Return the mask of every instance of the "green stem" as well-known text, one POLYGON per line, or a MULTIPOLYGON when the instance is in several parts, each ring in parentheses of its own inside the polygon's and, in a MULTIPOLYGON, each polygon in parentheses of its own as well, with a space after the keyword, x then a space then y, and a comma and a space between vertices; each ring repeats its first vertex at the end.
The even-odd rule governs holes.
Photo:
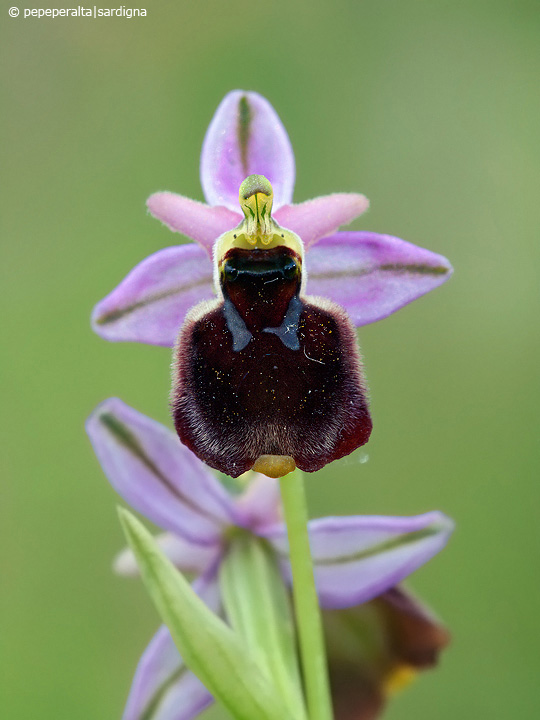
POLYGON ((308 517, 303 478, 299 470, 280 479, 281 493, 288 536, 293 579, 293 597, 307 700, 308 712, 310 720, 332 720, 333 716, 330 695, 327 665, 320 610, 315 585, 307 525, 308 517))

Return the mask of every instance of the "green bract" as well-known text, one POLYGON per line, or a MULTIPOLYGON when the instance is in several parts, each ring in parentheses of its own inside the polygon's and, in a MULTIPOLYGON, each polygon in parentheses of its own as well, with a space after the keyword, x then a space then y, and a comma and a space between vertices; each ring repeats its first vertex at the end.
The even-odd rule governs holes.
POLYGON ((160 550, 152 536, 128 510, 119 509, 119 515, 127 539, 137 559, 144 583, 161 617, 168 627, 187 666, 198 676, 215 698, 238 720, 296 720, 284 703, 281 694, 241 637, 210 611, 185 579, 160 550))

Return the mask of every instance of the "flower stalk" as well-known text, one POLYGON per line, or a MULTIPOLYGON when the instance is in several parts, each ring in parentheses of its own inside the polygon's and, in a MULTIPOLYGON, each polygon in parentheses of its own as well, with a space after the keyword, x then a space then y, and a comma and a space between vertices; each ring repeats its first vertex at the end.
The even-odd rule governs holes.
POLYGON ((320 609, 315 584, 312 559, 307 525, 308 517, 303 475, 298 470, 280 479, 280 485, 284 516, 288 536, 290 557, 293 580, 293 598, 299 641, 301 660, 305 684, 309 720, 332 720, 333 715, 331 702, 327 663, 320 609))

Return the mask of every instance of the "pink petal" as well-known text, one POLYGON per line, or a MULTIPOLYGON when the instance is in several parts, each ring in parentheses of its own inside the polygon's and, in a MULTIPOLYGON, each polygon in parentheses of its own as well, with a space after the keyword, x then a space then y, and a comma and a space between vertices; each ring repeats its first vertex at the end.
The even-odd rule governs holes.
POLYGON ((238 211, 238 196, 240 185, 246 177, 252 174, 264 175, 272 184, 274 192, 274 209, 291 202, 294 185, 295 168, 293 151, 287 133, 274 109, 267 100, 257 93, 237 90, 226 95, 217 110, 206 133, 201 155, 201 182, 206 200, 211 205, 220 205, 238 211))
MULTIPOLYGON (((432 512, 411 517, 360 516, 328 517, 309 522, 310 543, 315 566, 315 577, 321 605, 326 608, 343 608, 361 604, 379 595, 398 583, 440 551, 445 545, 453 529, 453 522, 440 512, 432 512)), ((290 580, 290 566, 287 558, 288 546, 286 531, 283 526, 277 526, 264 532, 281 556, 285 576, 290 580)))
POLYGON ((161 527, 196 545, 215 547, 220 544, 223 531, 236 517, 231 498, 215 477, 194 454, 181 444, 175 433, 159 423, 134 410, 117 398, 110 398, 99 405, 87 421, 86 429, 104 471, 114 488, 133 508, 161 527))
POLYGON ((92 326, 96 333, 109 341, 132 341, 172 347, 189 309, 202 300, 213 297, 212 265, 204 250, 195 245, 183 245, 164 249, 153 254, 137 265, 117 287, 96 306, 92 315, 92 326))
MULTIPOLYGON (((221 234, 236 227, 243 218, 236 201, 235 213, 225 207, 211 207, 207 205, 171 192, 159 192, 150 196, 147 201, 147 206, 152 215, 161 221, 171 230, 183 234, 202 245, 210 256, 214 242, 221 234)), ((238 188, 236 193, 238 197, 238 188)))
POLYGON ((349 224, 353 220, 367 210, 369 202, 365 196, 352 193, 338 193, 326 196, 322 196, 296 205, 287 205, 279 209, 274 215, 279 224, 299 235, 303 241, 306 249, 319 239, 335 232, 340 226, 349 224))
POLYGON ((452 267, 444 257, 394 237, 368 232, 340 232, 323 239, 309 251, 306 262, 309 294, 330 298, 346 309, 354 324, 359 326, 380 320, 445 282, 452 273, 452 267))

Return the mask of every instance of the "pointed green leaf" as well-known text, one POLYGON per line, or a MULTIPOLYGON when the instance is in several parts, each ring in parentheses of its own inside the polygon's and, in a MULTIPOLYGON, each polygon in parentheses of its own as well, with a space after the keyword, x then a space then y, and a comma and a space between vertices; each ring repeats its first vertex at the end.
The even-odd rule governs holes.
POLYGON ((119 509, 119 516, 128 541, 136 557, 144 583, 160 615, 168 627, 187 667, 192 670, 220 703, 238 720, 294 720, 279 692, 264 670, 258 664, 244 641, 207 607, 192 589, 190 585, 160 550, 152 536, 138 520, 125 509, 119 509))

